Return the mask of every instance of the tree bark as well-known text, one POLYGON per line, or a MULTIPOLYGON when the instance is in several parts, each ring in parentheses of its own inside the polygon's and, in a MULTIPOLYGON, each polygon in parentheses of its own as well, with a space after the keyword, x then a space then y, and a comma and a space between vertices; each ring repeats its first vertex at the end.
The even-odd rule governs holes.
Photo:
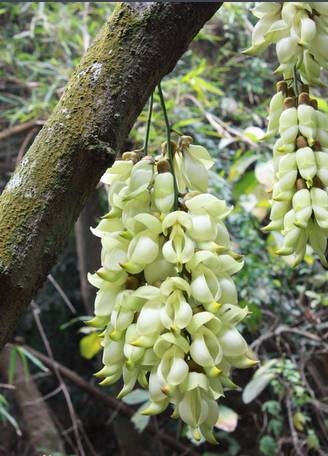
POLYGON ((163 76, 173 69, 177 61, 199 30, 221 5, 221 3, 175 3, 161 2, 139 3, 121 3, 106 23, 74 72, 63 95, 54 112, 40 132, 6 187, 0 199, 0 349, 9 338, 21 315, 44 280, 57 258, 69 233, 83 206, 105 170, 112 162, 151 93, 163 76))
MULTIPOLYGON (((13 384, 15 388, 14 394, 24 422, 24 428, 29 440, 30 445, 29 456, 39 456, 45 451, 51 453, 64 453, 64 446, 61 438, 52 418, 50 409, 42 397, 35 382, 32 377, 26 378, 23 364, 18 354, 17 354, 13 384)), ((6 383, 8 381, 8 377, 10 358, 10 349, 5 348, 1 354, 0 361, 0 372, 6 383)))

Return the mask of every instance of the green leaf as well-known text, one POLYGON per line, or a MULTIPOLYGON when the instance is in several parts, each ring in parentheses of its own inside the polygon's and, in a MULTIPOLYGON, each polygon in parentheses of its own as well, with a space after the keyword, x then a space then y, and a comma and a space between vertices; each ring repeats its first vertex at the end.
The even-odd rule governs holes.
POLYGON ((22 436, 22 433, 16 420, 7 410, 5 407, 1 406, 0 407, 0 417, 5 420, 9 422, 14 428, 18 436, 22 436))
POLYGON ((124 402, 130 405, 133 405, 145 402, 149 400, 149 395, 147 391, 139 388, 126 395, 123 399, 124 402))
POLYGON ((246 154, 248 155, 244 155, 239 159, 231 166, 228 178, 229 181, 233 181, 238 179, 242 176, 243 176, 248 167, 258 159, 256 158, 258 158, 256 154, 246 154))
POLYGON ((246 386, 243 392, 242 396, 244 403, 248 404, 256 398, 263 391, 273 378, 277 376, 278 372, 277 367, 278 359, 273 359, 268 361, 256 371, 251 380, 246 386))
POLYGON ((38 358, 29 351, 23 347, 19 347, 19 350, 23 353, 25 357, 29 359, 36 367, 45 372, 48 372, 49 370, 38 358))
POLYGON ((252 192, 257 185, 257 182, 254 171, 249 171, 240 179, 234 184, 233 189, 233 195, 235 199, 239 199, 241 195, 247 194, 252 192))
POLYGON ((306 422, 306 417, 301 411, 297 411, 293 416, 293 421, 295 428, 299 431, 303 433, 306 422))
POLYGON ((101 349, 101 342, 97 332, 93 332, 83 337, 80 341, 80 352, 81 356, 87 359, 90 359, 94 357, 101 349))
POLYGON ((143 410, 144 406, 142 405, 134 414, 131 418, 131 420, 135 427, 140 433, 144 431, 144 430, 147 426, 150 420, 150 416, 146 415, 141 415, 141 411, 143 410))
POLYGON ((318 109, 325 112, 328 112, 328 104, 326 100, 322 98, 316 97, 312 97, 315 98, 317 100, 318 104, 318 109))
POLYGON ((248 137, 250 140, 256 143, 258 143, 264 135, 265 132, 260 128, 259 127, 251 126, 244 130, 244 136, 248 137))
POLYGON ((59 328, 61 331, 66 329, 72 325, 78 322, 84 322, 90 320, 92 317, 88 315, 83 315, 85 316, 80 316, 73 318, 59 326, 59 328))
POLYGON ((29 370, 27 360, 27 358, 24 352, 21 348, 22 347, 17 347, 17 351, 22 362, 23 366, 24 377, 25 381, 27 381, 29 377, 29 370))
POLYGON ((195 77, 194 80, 197 85, 206 91, 217 95, 224 95, 224 94, 221 89, 212 84, 208 81, 204 79, 199 77, 195 77))
POLYGON ((250 313, 245 320, 245 323, 247 327, 251 332, 255 332, 258 329, 262 322, 262 312, 261 308, 257 305, 251 302, 251 303, 243 301, 242 300, 240 304, 242 308, 243 307, 247 306, 250 313))
POLYGON ((273 416, 278 417, 280 416, 281 408, 281 407, 278 401, 272 400, 268 401, 267 401, 263 404, 262 409, 263 411, 268 413, 272 415, 273 416))
POLYGON ((188 118, 180 120, 173 124, 172 128, 177 130, 180 128, 182 128, 190 125, 194 125, 202 120, 201 118, 188 118))
POLYGON ((271 380, 275 377, 275 373, 265 373, 261 375, 252 379, 246 386, 244 390, 242 395, 243 401, 246 405, 247 404, 254 400, 257 396, 261 394, 266 387, 267 387, 271 380))
POLYGON ((11 384, 13 383, 14 376, 16 371, 17 351, 16 346, 11 349, 9 361, 8 376, 8 383, 11 384))
POLYGON ((261 438, 260 443, 260 451, 263 455, 268 456, 272 456, 277 453, 276 452, 278 448, 278 446, 275 440, 271 436, 267 435, 266 435, 261 438))
POLYGON ((309 429, 308 432, 307 439, 306 439, 308 447, 311 449, 316 449, 317 451, 320 447, 320 442, 316 434, 313 429, 309 429))
POLYGON ((281 434, 283 428, 283 424, 282 420, 273 418, 268 423, 268 431, 269 431, 277 437, 281 434))

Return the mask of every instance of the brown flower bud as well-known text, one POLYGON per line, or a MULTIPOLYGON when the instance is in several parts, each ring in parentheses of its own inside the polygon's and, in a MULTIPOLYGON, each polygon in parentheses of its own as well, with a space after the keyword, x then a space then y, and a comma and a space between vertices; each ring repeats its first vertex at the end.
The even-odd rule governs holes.
POLYGON ((295 98, 291 97, 287 97, 284 101, 284 105, 285 109, 291 108, 296 106, 296 102, 295 98))
POLYGON ((302 178, 298 178, 296 182, 296 187, 297 191, 302 189, 307 188, 306 183, 302 178))
MULTIPOLYGON (((161 146, 162 153, 165 154, 167 151, 167 141, 166 141, 162 143, 161 146)), ((171 146, 173 152, 174 154, 177 148, 177 145, 175 141, 171 140, 171 142, 170 140, 171 146)))
POLYGON ((182 136, 179 138, 178 147, 182 149, 183 149, 187 147, 191 144, 193 143, 193 138, 190 136, 182 136))
POLYGON ((301 136, 298 136, 296 140, 296 143, 297 149, 303 148, 308 146, 308 143, 305 137, 301 136))
POLYGON ((304 92, 300 93, 300 94, 298 98, 298 103, 301 104, 308 104, 308 106, 311 102, 309 94, 307 92, 304 92))
POLYGON ((313 180, 313 186, 316 187, 323 189, 324 189, 324 186, 322 182, 318 176, 315 176, 313 180))
POLYGON ((135 290, 140 286, 139 281, 137 277, 130 275, 127 279, 125 285, 126 289, 135 290))
POLYGON ((318 101, 315 99, 311 99, 310 101, 310 105, 316 110, 318 109, 318 101))
POLYGON ((306 84, 301 84, 301 92, 304 92, 309 93, 309 86, 306 84))
POLYGON ((124 152, 122 155, 122 159, 125 160, 130 160, 134 162, 132 163, 137 163, 140 159, 140 158, 139 154, 133 151, 129 151, 131 152, 124 152))
POLYGON ((312 144, 312 149, 315 151, 320 151, 321 149, 321 145, 319 141, 315 141, 313 145, 312 144))
POLYGON ((282 92, 284 94, 288 93, 287 92, 287 83, 283 80, 277 82, 276 87, 277 92, 282 92))
POLYGON ((170 169, 169 161, 166 159, 162 159, 157 162, 157 167, 158 173, 164 173, 169 171, 170 169))
POLYGON ((188 362, 187 363, 191 372, 195 372, 202 373, 204 372, 202 367, 196 363, 191 359, 186 361, 188 362))

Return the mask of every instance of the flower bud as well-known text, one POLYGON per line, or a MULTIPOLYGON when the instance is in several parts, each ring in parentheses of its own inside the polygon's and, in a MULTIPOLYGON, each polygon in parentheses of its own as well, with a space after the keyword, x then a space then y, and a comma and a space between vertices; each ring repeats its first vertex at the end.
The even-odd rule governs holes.
POLYGON ((154 184, 153 198, 155 206, 157 207, 160 212, 165 213, 169 213, 172 209, 174 205, 174 183, 172 174, 169 172, 164 172, 159 174, 155 177, 154 184))
POLYGON ((296 159, 297 165, 299 172, 303 179, 305 179, 308 185, 308 186, 312 186, 313 180, 317 172, 317 167, 315 157, 313 150, 309 147, 305 147, 297 150, 296 153, 296 159))
POLYGON ((309 145, 311 145, 315 142, 316 132, 316 116, 314 108, 304 104, 298 105, 297 112, 299 125, 299 129, 302 135, 306 137, 308 141, 309 145))
POLYGON ((282 141, 288 144, 295 141, 299 131, 298 122, 298 116, 296 107, 291 107, 283 111, 280 117, 279 122, 279 134, 281 135, 282 141))
POLYGON ((318 224, 321 228, 326 229, 328 228, 328 195, 326 191, 320 188, 312 187, 310 193, 311 191, 311 200, 315 217, 318 224))
POLYGON ((293 197, 292 203, 295 214, 295 225, 302 228, 306 228, 309 220, 312 214, 312 208, 310 192, 308 189, 301 189, 296 192, 293 197))

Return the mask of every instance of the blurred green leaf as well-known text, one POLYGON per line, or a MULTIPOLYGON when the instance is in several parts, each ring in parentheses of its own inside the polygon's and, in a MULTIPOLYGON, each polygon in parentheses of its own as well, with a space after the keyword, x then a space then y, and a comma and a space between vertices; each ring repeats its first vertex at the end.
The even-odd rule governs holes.
POLYGON ((149 395, 148 391, 141 389, 135 389, 130 393, 125 396, 124 395, 123 401, 129 405, 133 405, 145 402, 149 400, 149 395))
POLYGON ((97 332, 93 332, 83 337, 80 341, 80 352, 81 356, 87 359, 92 359, 101 349, 101 342, 97 332))

